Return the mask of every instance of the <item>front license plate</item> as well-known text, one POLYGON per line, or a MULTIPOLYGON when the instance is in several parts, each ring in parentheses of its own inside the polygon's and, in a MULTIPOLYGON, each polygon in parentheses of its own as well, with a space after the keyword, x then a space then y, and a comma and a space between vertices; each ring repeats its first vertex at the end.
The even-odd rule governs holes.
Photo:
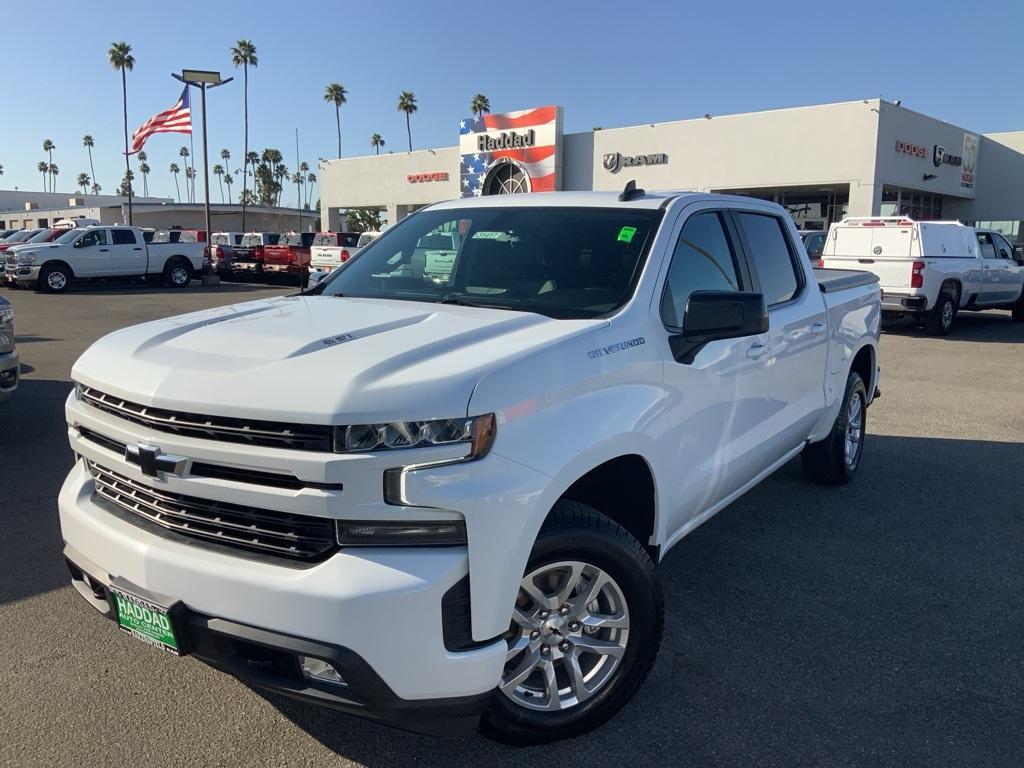
POLYGON ((142 641, 174 655, 182 655, 171 618, 167 609, 139 597, 112 587, 111 589, 116 603, 118 623, 122 630, 142 641))

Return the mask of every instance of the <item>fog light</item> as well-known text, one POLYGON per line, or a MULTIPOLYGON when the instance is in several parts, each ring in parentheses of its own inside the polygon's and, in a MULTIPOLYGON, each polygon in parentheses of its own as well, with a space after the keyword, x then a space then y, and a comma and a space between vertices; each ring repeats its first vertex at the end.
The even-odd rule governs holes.
POLYGON ((338 685, 347 685, 344 679, 332 665, 320 659, 306 656, 299 656, 302 672, 304 676, 308 679, 331 683, 338 685))

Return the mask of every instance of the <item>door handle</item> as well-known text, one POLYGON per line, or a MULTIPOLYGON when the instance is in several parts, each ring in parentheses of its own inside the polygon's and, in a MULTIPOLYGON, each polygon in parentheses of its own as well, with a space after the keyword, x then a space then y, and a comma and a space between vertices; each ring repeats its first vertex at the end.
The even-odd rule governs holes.
POLYGON ((134 247, 133 250, 136 251, 140 251, 143 249, 140 247, 134 247))
POLYGON ((764 356, 768 353, 768 346, 760 343, 753 343, 748 349, 746 354, 748 358, 756 360, 764 356))
POLYGON ((108 252, 109 249, 105 248, 101 248, 100 247, 99 252, 108 252))
POLYGON ((826 325, 822 322, 815 322, 811 327, 811 333, 815 336, 819 336, 823 334, 826 330, 826 325))

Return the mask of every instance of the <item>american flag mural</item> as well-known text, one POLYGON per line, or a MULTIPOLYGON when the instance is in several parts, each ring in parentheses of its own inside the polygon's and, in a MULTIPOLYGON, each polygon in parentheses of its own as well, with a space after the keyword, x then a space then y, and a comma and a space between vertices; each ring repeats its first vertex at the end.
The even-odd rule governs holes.
POLYGON ((132 147, 129 154, 134 154, 140 151, 149 137, 154 133, 171 132, 191 134, 192 127, 189 97, 189 88, 186 84, 179 99, 172 107, 157 114, 150 118, 134 132, 132 139, 132 147))
POLYGON ((490 171, 500 172, 502 166, 510 164, 522 174, 516 174, 519 179, 525 178, 521 191, 541 192, 559 190, 561 185, 562 107, 546 106, 527 110, 465 118, 460 121, 460 188, 462 197, 470 197, 488 193, 490 171))

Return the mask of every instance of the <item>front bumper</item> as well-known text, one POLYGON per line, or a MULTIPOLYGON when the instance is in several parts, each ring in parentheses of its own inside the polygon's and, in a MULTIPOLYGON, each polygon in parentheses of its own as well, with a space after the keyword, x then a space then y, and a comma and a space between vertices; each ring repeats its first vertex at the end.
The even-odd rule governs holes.
MULTIPOLYGON (((154 594, 170 596, 212 627, 243 625, 269 634, 258 645, 289 651, 275 639, 284 636, 336 650, 339 662, 359 680, 364 667, 380 679, 379 693, 359 692, 359 698, 368 701, 352 711, 383 719, 376 709, 432 708, 437 699, 460 707, 463 699, 488 696, 499 679, 507 647, 503 639, 460 652, 446 649, 442 604, 448 591, 461 586, 468 569, 466 547, 344 549, 320 563, 292 565, 259 560, 198 546, 129 521, 112 513, 93 498, 94 481, 80 459, 67 479, 59 497, 60 524, 69 559, 103 586, 117 577, 154 594)), ((293 681, 263 679, 249 675, 249 667, 228 664, 228 672, 297 695, 305 695, 293 681)), ((339 701, 320 701, 347 709, 351 703, 343 696, 339 701)))
POLYGON ((5 273, 7 281, 11 283, 27 284, 34 283, 38 280, 41 265, 21 265, 11 266, 9 265, 5 267, 5 273))
MULTIPOLYGON (((175 611, 176 635, 182 651, 248 684, 294 698, 420 733, 457 736, 470 735, 476 731, 480 716, 489 703, 492 693, 488 691, 479 694, 435 699, 406 700, 399 697, 363 657, 348 648, 199 613, 186 607, 177 607, 175 611), (342 677, 343 682, 328 682, 303 676, 300 657, 310 657, 328 662, 342 677)), ((116 608, 109 588, 112 578, 72 546, 66 545, 64 554, 74 588, 95 608, 109 619, 116 621, 116 608)), ((161 597, 131 584, 132 591, 160 603, 161 597)))
POLYGON ((19 357, 16 351, 9 353, 0 355, 0 403, 6 402, 11 399, 14 395, 18 385, 20 373, 20 364, 19 357))

